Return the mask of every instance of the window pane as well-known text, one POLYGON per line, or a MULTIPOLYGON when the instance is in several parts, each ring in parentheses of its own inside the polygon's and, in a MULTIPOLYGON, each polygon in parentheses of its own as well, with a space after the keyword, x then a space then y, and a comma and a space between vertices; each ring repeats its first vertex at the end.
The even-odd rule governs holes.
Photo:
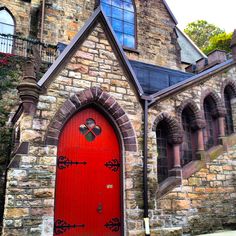
POLYGON ((11 25, 14 25, 14 21, 11 15, 5 10, 1 10, 0 13, 0 22, 11 25))
POLYGON ((134 12, 134 8, 132 3, 128 3, 124 2, 124 10, 125 10, 129 11, 134 12))
POLYGON ((112 24, 112 18, 110 17, 108 17, 109 22, 112 24))
POLYGON ((100 135, 101 131, 101 128, 99 126, 95 126, 93 129, 93 131, 96 135, 100 135))
POLYGON ((131 48, 134 48, 135 47, 135 43, 134 36, 132 36, 124 34, 124 46, 131 48))
POLYGON ((133 0, 101 0, 101 4, 106 15, 111 23, 112 26, 120 43, 124 46, 132 48, 135 46, 135 18, 134 11, 133 0))
POLYGON ((131 23, 134 23, 134 13, 133 13, 126 11, 124 13, 124 21, 131 23))
POLYGON ((119 0, 112 0, 112 5, 120 8, 123 8, 123 1, 119 0))
POLYGON ((112 7, 112 17, 113 17, 117 19, 123 20, 123 11, 120 9, 116 7, 112 7))
POLYGON ((112 20, 112 24, 114 31, 122 32, 123 30, 123 22, 119 20, 113 19, 112 20))
POLYGON ((123 34, 119 32, 115 32, 118 39, 121 44, 123 45, 123 34))
POLYGON ((82 134, 86 134, 88 131, 88 129, 84 124, 80 126, 80 131, 82 134))
POLYGON ((106 3, 111 5, 111 0, 101 0, 101 2, 106 3))
POLYGON ((227 87, 226 87, 224 94, 225 105, 226 111, 225 122, 225 126, 226 134, 229 135, 233 133, 234 131, 234 127, 232 115, 232 111, 231 100, 230 93, 226 91, 227 87))
POLYGON ((134 25, 129 23, 124 22, 124 33, 127 34, 135 36, 134 35, 134 25))
POLYGON ((87 141, 91 142, 92 141, 95 139, 95 135, 91 132, 90 132, 85 136, 87 140, 87 141))
POLYGON ((102 4, 103 9, 107 17, 110 17, 111 15, 111 6, 110 6, 106 4, 102 4))

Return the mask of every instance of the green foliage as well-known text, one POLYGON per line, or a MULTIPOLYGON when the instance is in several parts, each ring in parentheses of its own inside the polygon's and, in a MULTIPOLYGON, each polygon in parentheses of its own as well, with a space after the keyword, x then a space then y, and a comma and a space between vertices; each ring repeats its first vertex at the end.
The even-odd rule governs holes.
POLYGON ((217 49, 220 50, 224 50, 228 52, 231 52, 230 45, 232 39, 233 33, 228 33, 228 34, 224 32, 224 33, 219 34, 211 37, 208 46, 202 49, 204 53, 208 54, 210 52, 217 49))
POLYGON ((211 24, 204 20, 197 20, 199 21, 192 22, 188 24, 184 31, 195 43, 200 49, 203 49, 209 46, 209 42, 210 40, 213 36, 221 34, 226 32, 213 24, 211 24))
POLYGON ((11 144, 12 129, 5 124, 8 120, 9 114, 13 106, 15 105, 16 101, 15 99, 11 99, 12 95, 13 95, 17 85, 18 85, 18 80, 20 76, 20 72, 21 70, 19 64, 20 66, 21 62, 20 59, 12 55, 8 54, 0 54, 0 165, 3 159, 4 161, 4 157, 6 158, 9 153, 10 144, 11 144))

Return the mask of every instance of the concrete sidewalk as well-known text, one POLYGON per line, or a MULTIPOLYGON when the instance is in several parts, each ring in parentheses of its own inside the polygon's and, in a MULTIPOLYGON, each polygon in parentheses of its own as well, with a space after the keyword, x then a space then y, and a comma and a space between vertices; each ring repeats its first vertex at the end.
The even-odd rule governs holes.
POLYGON ((236 231, 220 231, 218 232, 209 234, 205 234, 199 235, 197 236, 236 236, 236 231))

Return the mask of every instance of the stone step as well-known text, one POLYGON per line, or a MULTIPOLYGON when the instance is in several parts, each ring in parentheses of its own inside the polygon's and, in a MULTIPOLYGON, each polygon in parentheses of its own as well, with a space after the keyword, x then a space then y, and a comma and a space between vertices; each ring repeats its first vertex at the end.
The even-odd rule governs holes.
POLYGON ((221 231, 213 233, 209 234, 203 234, 197 236, 236 236, 236 231, 221 231))

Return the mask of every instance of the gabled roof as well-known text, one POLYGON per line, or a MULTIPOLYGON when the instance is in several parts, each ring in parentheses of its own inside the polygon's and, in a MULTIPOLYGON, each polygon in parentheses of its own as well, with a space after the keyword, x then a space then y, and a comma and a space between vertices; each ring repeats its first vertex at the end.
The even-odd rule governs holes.
POLYGON ((198 60, 203 58, 207 58, 207 57, 197 46, 185 33, 176 26, 176 32, 178 36, 178 42, 181 48, 181 61, 185 63, 191 64, 195 64, 198 60))
POLYGON ((98 22, 101 23, 108 38, 119 61, 120 61, 125 72, 130 79, 134 86, 139 96, 140 96, 144 93, 142 88, 139 83, 133 70, 121 46, 105 14, 100 6, 99 6, 92 15, 82 28, 72 40, 69 44, 52 65, 42 78, 38 81, 38 85, 42 88, 47 88, 52 81, 60 72, 66 64, 78 49, 79 47, 84 41, 88 36, 94 27, 95 28, 98 22))

